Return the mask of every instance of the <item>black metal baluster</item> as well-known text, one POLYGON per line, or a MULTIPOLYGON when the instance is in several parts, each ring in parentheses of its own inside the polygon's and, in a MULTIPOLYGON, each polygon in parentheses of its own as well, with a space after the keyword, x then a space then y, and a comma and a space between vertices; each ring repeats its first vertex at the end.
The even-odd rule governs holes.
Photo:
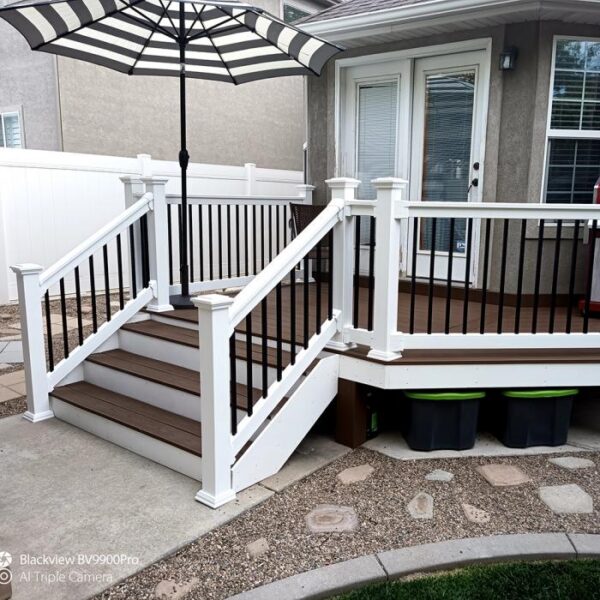
POLYGON ((178 265, 179 278, 181 283, 181 279, 182 258, 187 250, 184 247, 183 243, 182 226, 183 219, 182 216, 182 205, 178 203, 177 208, 178 226, 177 230, 178 236, 178 245, 179 251, 177 255, 178 265))
POLYGON ((296 324, 297 326, 296 317, 296 266, 290 271, 290 342, 291 362, 292 366, 296 361, 296 324))
POLYGON ((268 339, 267 306, 267 300, 265 297, 261 302, 261 327, 262 331, 261 348, 261 355, 262 363, 261 361, 262 375, 262 394, 265 399, 268 394, 268 366, 267 359, 268 361, 267 347, 268 339))
POLYGON ((524 264, 526 245, 526 236, 527 220, 523 219, 521 222, 521 230, 520 239, 518 273, 516 309, 515 314, 515 322, 514 333, 519 335, 520 331, 523 286, 524 264))
POLYGON ((429 273, 428 302, 427 323, 427 333, 431 335, 433 328, 433 305, 434 287, 435 267, 437 236, 437 218, 431 218, 432 225, 431 234, 430 268, 429 273))
MULTIPOLYGON (((137 278, 135 240, 134 226, 132 223, 129 227, 130 262, 131 264, 131 287, 133 299, 137 298, 137 278)), ((93 255, 90 258, 90 276, 93 280, 93 255)), ((92 284, 92 289, 95 289, 95 281, 92 284)), ((93 294, 95 298, 95 293, 93 293, 93 294)))
POLYGON ((533 312, 532 319, 532 333, 537 333, 538 310, 540 291, 541 272, 544 240, 544 232, 545 222, 543 218, 539 224, 538 239, 536 263, 533 312))
POLYGON ((276 252, 278 255, 281 251, 281 247, 280 246, 281 242, 280 227, 280 208, 281 208, 279 205, 275 206, 276 222, 276 252))
POLYGON ((409 328, 410 334, 415 334, 415 319, 416 297, 416 282, 417 260, 418 234, 418 224, 419 220, 416 216, 413 220, 413 229, 412 252, 412 262, 411 285, 411 290, 410 294, 411 296, 410 309, 409 328))
POLYGON ((229 339, 230 361, 230 398, 231 420, 231 430, 233 436, 237 433, 237 367, 236 354, 235 331, 229 339))
POLYGON ((52 327, 50 305, 49 291, 47 289, 44 296, 45 313, 47 337, 48 358, 49 371, 54 371, 54 359, 53 340, 52 327))
POLYGON ((77 323, 78 329, 78 334, 79 346, 83 345, 84 340, 83 335, 82 303, 81 299, 80 276, 79 267, 77 266, 74 270, 75 283, 76 299, 77 323))
POLYGON ((253 335, 252 330, 252 312, 249 312, 246 318, 246 369, 247 389, 248 399, 247 412, 248 416, 252 416, 253 412, 253 361, 251 360, 252 354, 252 339, 253 335))
POLYGON ((273 206, 269 204, 268 209, 269 232, 269 262, 273 261, 273 221, 272 210, 273 206))
POLYGON ((118 234, 116 239, 117 249, 117 265, 118 275, 119 297, 119 305, 121 311, 124 307, 125 303, 124 298, 123 266, 122 253, 122 249, 121 234, 118 234))
MULTIPOLYGON (((587 276, 586 289, 584 307, 584 312, 583 333, 587 334, 589 331, 589 324, 591 301, 591 296, 594 272, 593 263, 589 265, 587 276)), ((594 219, 590 233, 590 238, 589 242, 590 246, 590 256, 595 257, 596 238, 597 228, 597 220, 594 219)))
POLYGON ((108 252, 108 248, 106 244, 102 248, 103 258, 103 262, 105 297, 105 308, 106 320, 110 321, 112 316, 110 291, 109 275, 108 252))
POLYGON ((169 271, 169 284, 173 286, 173 270, 174 272, 173 263, 173 258, 172 245, 173 241, 172 236, 172 205, 167 205, 167 223, 168 245, 169 271))
POLYGON ((282 294, 281 283, 278 283, 276 287, 276 361, 277 381, 281 381, 283 368, 282 363, 282 338, 283 334, 282 329, 282 294))
POLYGON ((204 241, 203 218, 203 205, 199 204, 198 207, 198 228, 199 250, 199 271, 200 281, 203 282, 204 280, 204 241))
POLYGON ((142 263, 142 288, 148 287, 150 278, 149 256, 148 233, 147 215, 143 215, 140 220, 141 251, 142 263))
POLYGON ((65 289, 64 278, 61 278, 59 282, 60 292, 60 300, 62 323, 63 345, 64 354, 64 358, 69 358, 69 342, 67 320, 65 289))
POLYGON ((450 329, 451 308, 452 300, 452 284, 453 262, 455 227, 455 219, 451 217, 450 221, 448 262, 447 273, 446 307, 445 308, 445 334, 450 334, 450 329))
POLYGON ((485 238, 484 261, 483 271, 482 290, 481 312, 480 321, 480 335, 485 333, 486 316, 488 285, 491 238, 491 227, 492 219, 487 219, 486 222, 485 238))
POLYGON ((213 207, 211 203, 208 206, 209 232, 209 275, 210 281, 214 281, 214 260, 213 237, 213 207))
POLYGON ((260 210, 260 220, 261 242, 261 270, 265 269, 265 246, 266 242, 265 237, 265 224, 264 205, 261 205, 260 210))
POLYGON ((241 261, 240 256, 241 252, 240 243, 240 216, 239 205, 237 204, 235 205, 236 237, 236 259, 237 277, 241 277, 241 261))
POLYGON ((360 280, 360 245, 361 223, 361 217, 357 216, 355 219, 355 226, 354 269, 353 296, 353 324, 354 328, 359 328, 359 302, 360 290, 359 286, 360 280))
POLYGON ((322 274, 322 252, 322 240, 316 244, 316 258, 317 268, 315 269, 316 279, 316 307, 315 313, 316 333, 321 334, 321 320, 322 312, 321 308, 322 294, 322 284, 321 280, 322 274))
POLYGON ((563 224, 563 220, 558 220, 556 227, 555 250, 554 256, 553 273, 551 297, 551 302, 549 324, 549 333, 554 333, 555 318, 558 286, 559 270, 561 251, 562 228, 563 224))
POLYGON ((370 221, 369 250, 368 273, 368 304, 367 308, 368 312, 368 317, 367 330, 372 331, 374 327, 374 291, 375 277, 374 279, 375 250, 376 221, 374 217, 369 217, 370 221))
POLYGON ((222 205, 217 205, 217 215, 218 219, 217 223, 218 245, 219 279, 223 279, 223 236, 224 234, 222 224, 222 205))
POLYGON ((330 321, 333 317, 333 272, 334 268, 333 245, 333 230, 330 230, 328 237, 329 254, 328 277, 328 317, 330 321))
POLYGON ((232 277, 232 248, 231 239, 232 235, 231 220, 231 206, 228 204, 226 207, 227 238, 227 255, 228 271, 227 269, 228 278, 231 279, 232 277))
POLYGON ((288 241, 288 226, 289 228, 288 219, 288 215, 287 217, 288 210, 287 205, 284 205, 283 210, 283 221, 284 219, 283 234, 284 248, 287 247, 288 241))
POLYGON ((577 265, 578 249, 579 241, 580 221, 576 220, 574 225, 573 242, 571 257, 570 274, 568 298, 568 307, 566 325, 566 333, 570 335, 572 327, 572 316, 574 301, 574 294, 577 265))
POLYGON ((499 293, 498 320, 497 325, 497 333, 501 334, 503 330, 503 320, 505 296, 506 274, 509 228, 509 220, 504 218, 503 229, 501 264, 500 282, 499 293))
POLYGON ((304 274, 303 297, 304 310, 303 331, 303 336, 304 348, 307 349, 309 342, 309 268, 309 259, 307 254, 303 259, 304 263, 304 274))
POLYGON ((258 271, 257 263, 258 259, 257 242, 258 233, 256 225, 257 225, 256 206, 254 203, 252 206, 252 229, 253 233, 252 237, 253 261, 253 274, 256 275, 258 271))
POLYGON ((193 205, 188 205, 188 244, 189 250, 188 254, 189 266, 189 281, 194 283, 194 255, 195 251, 194 242, 194 234, 193 211, 193 205))
MULTIPOLYGON (((89 258, 90 293, 91 294, 92 316, 92 325, 93 333, 96 333, 98 328, 96 295, 95 280, 94 258, 92 254, 89 258)), ((135 282, 135 260, 133 257, 132 268, 132 277, 135 282)), ((136 298, 135 286, 134 282, 133 287, 134 293, 133 297, 136 298)), ((131 247, 133 250, 133 243, 131 247)))
POLYGON ((468 315, 469 307, 470 285, 470 275, 472 255, 472 238, 473 220, 468 218, 467 223, 467 252, 465 270, 464 298, 463 315, 463 334, 466 334, 468 330, 468 315))
POLYGON ((250 274, 249 267, 249 228, 248 223, 249 213, 248 206, 246 203, 244 206, 244 242, 245 250, 244 254, 245 258, 245 268, 244 275, 247 276, 250 274))

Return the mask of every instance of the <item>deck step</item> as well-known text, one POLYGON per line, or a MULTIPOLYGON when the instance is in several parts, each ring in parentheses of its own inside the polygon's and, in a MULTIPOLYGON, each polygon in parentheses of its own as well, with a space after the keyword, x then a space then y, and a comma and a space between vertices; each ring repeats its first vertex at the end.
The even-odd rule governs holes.
MULTIPOLYGON (((120 349, 115 349, 91 355, 86 361, 161 385, 199 396, 200 384, 200 377, 198 372, 180 366, 139 355, 120 349)), ((238 408, 244 411, 247 407, 248 387, 242 384, 237 384, 238 408)), ((262 395, 260 390, 254 388, 253 393, 254 402, 258 401, 262 395)))
POLYGON ((86 382, 78 382, 53 389, 51 396, 81 409, 109 420, 197 456, 201 456, 201 424, 197 421, 181 416, 86 382))
MULTIPOLYGON (((149 319, 142 321, 133 323, 129 323, 123 326, 121 330, 158 339, 194 348, 199 348, 199 338, 197 330, 193 330, 163 323, 149 319)), ((267 362, 268 366, 275 368, 277 364, 277 353, 275 348, 269 346, 267 349, 267 362)), ((237 340, 236 343, 236 357, 242 360, 246 360, 247 355, 245 342, 237 340)), ((262 364, 262 347, 258 344, 253 344, 252 349, 252 362, 262 364)), ((291 358, 289 352, 283 351, 282 356, 283 364, 288 364, 291 358)))

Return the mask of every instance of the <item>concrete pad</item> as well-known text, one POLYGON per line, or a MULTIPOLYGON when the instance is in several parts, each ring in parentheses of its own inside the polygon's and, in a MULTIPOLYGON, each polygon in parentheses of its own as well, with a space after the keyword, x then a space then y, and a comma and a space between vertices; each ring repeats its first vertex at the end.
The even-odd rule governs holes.
POLYGON ((410 515, 415 519, 433 519, 434 500, 431 495, 420 491, 407 505, 407 509, 410 515))
POLYGON ((490 519, 490 514, 482 509, 476 507, 470 504, 462 503, 461 505, 464 514, 467 520, 472 523, 482 525, 489 523, 490 519))
POLYGON ((575 484, 568 485, 546 486, 539 488, 539 495, 541 500, 547 505, 550 510, 556 514, 589 514, 593 512, 594 506, 592 497, 579 486, 575 484))
POLYGON ((351 532, 356 530, 359 526, 358 517, 355 510, 351 507, 325 504, 318 506, 306 516, 306 523, 308 530, 312 533, 332 533, 351 532))
POLYGON ((323 436, 309 435, 292 455, 284 467, 276 474, 262 481, 260 485, 277 492, 281 491, 290 485, 308 476, 319 469, 350 452, 350 448, 338 444, 329 438, 323 436))
POLYGON ((347 485, 362 482, 369 478, 375 469, 369 464, 365 464, 359 466, 348 468, 337 474, 337 478, 342 484, 347 485))
POLYGON ((23 395, 18 392, 7 387, 0 387, 0 402, 3 402, 17 398, 23 395))
POLYGON ((488 483, 494 487, 505 487, 516 486, 531 482, 531 478, 519 467, 513 465, 501 463, 484 465, 477 467, 476 471, 481 474, 488 483))
POLYGON ((232 597, 228 600, 303 600, 332 597, 354 588, 384 581, 386 580, 386 574, 374 555, 370 555, 321 568, 284 579, 263 587, 248 591, 232 597))
POLYGON ((473 538, 428 544, 381 553, 377 555, 385 570, 391 578, 402 577, 417 572, 450 569, 475 563, 505 561, 519 559, 535 560, 548 559, 567 559, 576 557, 575 550, 565 534, 518 534, 516 535, 501 535, 482 538, 473 538))
POLYGON ((25 381, 25 377, 24 370, 20 370, 0 376, 0 385, 9 386, 14 384, 21 383, 25 381))
POLYGON ((10 341, 12 342, 7 342, 5 347, 0 351, 0 362, 9 363, 23 363, 23 358, 22 343, 19 341, 10 341))
POLYGON ((589 429, 576 427, 569 430, 568 443, 572 446, 574 446, 588 450, 600 450, 600 431, 589 429))
MULTIPOLYGON (((366 442, 362 447, 377 451, 387 456, 400 460, 411 460, 443 458, 509 456, 519 456, 573 452, 581 452, 582 448, 572 444, 555 447, 540 446, 536 447, 521 449, 505 447, 498 439, 488 434, 482 434, 478 435, 475 445, 472 449, 459 451, 447 450, 440 450, 428 452, 411 450, 400 433, 396 432, 386 432, 366 442)), ((596 432, 593 437, 596 441, 598 449, 600 449, 600 433, 596 432)))
POLYGON ((595 467, 595 463, 591 460, 583 458, 573 456, 564 457, 550 458, 549 462, 562 468, 573 470, 586 469, 595 467))
POLYGON ((578 558, 596 558, 600 557, 600 535, 594 534, 567 534, 576 551, 578 558))
POLYGON ((439 469, 435 469, 435 470, 429 473, 425 476, 425 480, 429 481, 444 482, 451 482, 454 478, 454 474, 448 471, 443 470, 439 469))
POLYGON ((212 510, 194 501, 199 483, 166 468, 55 419, 33 424, 17 416, 0 420, 0 515, 0 538, 3 550, 13 554, 13 600, 76 600, 90 597, 167 555, 271 496, 271 492, 260 486, 254 486, 238 495, 237 500, 217 510, 212 510), (98 555, 118 564, 86 564, 98 555), (63 564, 31 565, 45 557, 63 564))
POLYGON ((246 545, 246 551, 250 557, 254 559, 258 558, 268 552, 270 548, 268 542, 265 538, 261 538, 246 545))
POLYGON ((16 392, 19 396, 23 396, 27 395, 27 390, 25 382, 21 382, 21 383, 14 384, 8 387, 13 391, 16 392))

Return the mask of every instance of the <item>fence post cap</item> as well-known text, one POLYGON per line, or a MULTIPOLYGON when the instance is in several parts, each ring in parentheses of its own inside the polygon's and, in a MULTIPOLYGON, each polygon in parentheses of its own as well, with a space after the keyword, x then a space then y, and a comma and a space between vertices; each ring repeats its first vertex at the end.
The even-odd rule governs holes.
POLYGON ((44 269, 43 267, 37 264, 33 263, 25 263, 21 264, 13 265, 9 268, 15 273, 25 275, 36 273, 41 273, 44 269))
POLYGON ((326 180, 325 184, 326 183, 330 189, 341 189, 345 188, 356 189, 360 186, 361 182, 357 179, 346 177, 339 177, 326 180))
POLYGON ((159 176, 143 176, 137 180, 147 185, 165 185, 169 180, 168 178, 159 176))
POLYGON ((210 312, 229 308, 234 301, 234 298, 220 294, 207 294, 191 298, 192 303, 200 310, 206 311, 210 312))
POLYGON ((140 183, 142 182, 142 178, 138 175, 126 175, 120 177, 120 181, 125 184, 129 183, 133 184, 136 183, 140 183))
POLYGON ((371 182, 375 188, 380 189, 398 189, 403 187, 408 184, 408 181, 401 178, 389 177, 375 179, 371 182))

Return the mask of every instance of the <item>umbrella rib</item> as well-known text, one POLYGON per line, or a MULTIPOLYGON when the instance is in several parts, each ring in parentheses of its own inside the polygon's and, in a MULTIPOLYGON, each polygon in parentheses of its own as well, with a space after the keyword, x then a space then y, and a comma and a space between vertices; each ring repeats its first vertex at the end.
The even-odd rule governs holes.
POLYGON ((126 2, 122 0, 126 5, 138 14, 144 21, 137 20, 131 15, 121 12, 124 17, 128 18, 137 23, 143 23, 143 27, 147 28, 147 24, 154 26, 159 30, 165 35, 170 38, 176 40, 177 38, 167 30, 162 28, 159 23, 155 23, 145 15, 137 9, 135 5, 126 2))
POLYGON ((177 28, 173 20, 168 12, 168 10, 173 2, 169 1, 167 6, 165 7, 162 0, 159 0, 160 4, 163 8, 163 15, 161 15, 161 19, 166 15, 174 30, 177 31, 177 28))
MULTIPOLYGON (((146 40, 143 46, 135 60, 133 64, 130 68, 128 72, 129 75, 132 75, 134 70, 137 66, 138 63, 141 59, 144 52, 150 44, 152 38, 156 32, 161 19, 162 19, 163 15, 161 15, 154 28, 149 35, 146 40)), ((165 13, 167 9, 163 5, 163 10, 165 13)), ((162 7, 162 0, 161 5, 162 7)))
POLYGON ((193 30, 196 24, 200 21, 201 15, 204 10, 206 7, 206 5, 203 5, 199 13, 194 3, 192 3, 192 9, 193 7, 195 14, 196 12, 196 17, 190 26, 185 35, 186 36, 186 40, 188 39, 189 35, 193 30))

